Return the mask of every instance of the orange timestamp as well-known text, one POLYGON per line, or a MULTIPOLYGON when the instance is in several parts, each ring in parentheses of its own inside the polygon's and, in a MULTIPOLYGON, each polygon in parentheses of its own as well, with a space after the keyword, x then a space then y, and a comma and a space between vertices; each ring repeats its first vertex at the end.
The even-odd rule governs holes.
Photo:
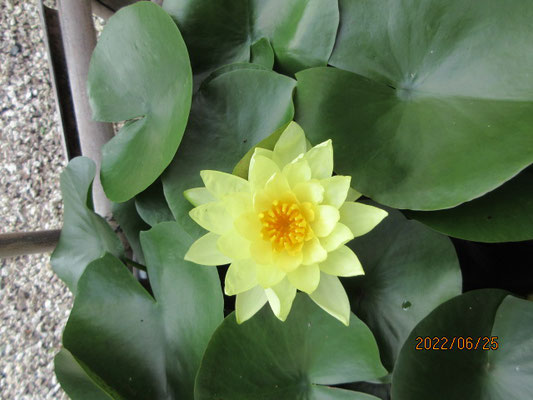
POLYGON ((455 337, 445 337, 447 336, 439 337, 428 337, 430 336, 423 337, 419 336, 415 338, 416 343, 415 350, 436 350, 440 351, 453 350, 497 350, 499 347, 498 336, 468 337, 459 336, 455 337))

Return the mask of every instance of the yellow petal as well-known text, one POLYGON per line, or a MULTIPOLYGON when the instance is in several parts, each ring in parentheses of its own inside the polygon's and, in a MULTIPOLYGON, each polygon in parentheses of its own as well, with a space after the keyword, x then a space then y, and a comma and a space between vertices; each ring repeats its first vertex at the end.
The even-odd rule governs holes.
POLYGON ((266 183, 275 173, 280 171, 278 165, 272 160, 264 156, 258 155, 257 148, 252 157, 250 162, 249 173, 249 181, 253 190, 264 187, 266 183))
POLYGON ((348 194, 345 201, 349 202, 353 202, 362 196, 362 194, 357 191, 351 187, 350 187, 348 191, 348 194))
POLYGON ((312 177, 316 179, 323 179, 327 178, 331 176, 333 172, 333 152, 332 143, 330 139, 314 147, 305 154, 305 157, 309 163, 312 173, 312 177))
POLYGON ((262 227, 261 223, 256 212, 246 212, 235 219, 233 224, 238 233, 245 238, 249 239, 251 241, 262 240, 260 234, 262 227))
POLYGON ((292 190, 291 189, 285 176, 280 172, 278 172, 269 179, 265 185, 265 191, 273 200, 277 199, 278 200, 283 200, 279 197, 284 193, 289 192, 292 190))
POLYGON ((260 286, 264 288, 268 288, 274 286, 280 282, 287 274, 276 266, 272 265, 257 264, 257 280, 260 286))
POLYGON ((253 208, 257 216, 257 213, 263 212, 271 207, 273 202, 272 198, 266 194, 264 190, 257 190, 253 195, 253 208))
POLYGON ((317 264, 312 264, 310 265, 302 265, 295 270, 287 274, 288 279, 291 284, 298 289, 304 292, 308 293, 312 293, 317 287, 319 283, 320 279, 320 270, 317 264))
POLYGON ((211 202, 216 201, 215 197, 204 187, 200 187, 196 188, 192 188, 184 191, 184 196, 192 205, 197 206, 211 202))
POLYGON ((255 154, 267 157, 267 158, 272 159, 273 153, 273 151, 271 150, 266 149, 258 147, 254 149, 254 152, 255 154))
POLYGON ((290 187, 294 188, 298 183, 305 182, 311 179, 311 170, 307 161, 301 156, 287 165, 283 169, 283 174, 286 178, 290 186, 290 187))
POLYGON ((326 205, 320 205, 315 208, 315 220, 311 223, 311 227, 317 237, 323 237, 327 236, 332 232, 340 217, 338 209, 332 206, 326 205))
POLYGON ((198 264, 213 266, 227 264, 231 262, 231 260, 220 252, 217 247, 217 242, 220 236, 210 232, 200 238, 193 243, 185 255, 184 259, 198 264))
POLYGON ((293 191, 300 203, 301 202, 309 202, 313 204, 319 204, 323 201, 324 195, 324 189, 318 180, 310 180, 310 181, 298 183, 294 188, 293 191))
POLYGON ((232 230, 226 233, 219 238, 217 242, 217 247, 221 253, 233 260, 247 259, 251 257, 250 248, 250 241, 246 239, 237 232, 236 229, 232 229, 232 230))
POLYGON ((226 210, 232 218, 236 218, 246 212, 250 212, 253 210, 252 205, 252 197, 251 193, 244 193, 236 193, 230 194, 225 196, 222 201, 226 208, 226 210))
POLYGON ((308 296, 319 306, 331 315, 340 321, 348 327, 350 318, 350 306, 348 298, 343 286, 337 277, 323 273, 321 273, 320 282, 316 290, 308 296))
POLYGON ((352 231, 345 225, 341 223, 336 223, 335 227, 331 233, 327 237, 320 238, 320 242, 322 246, 327 252, 331 252, 335 250, 340 246, 346 243, 354 238, 352 231))
POLYGON ((305 202, 300 204, 300 210, 302 213, 307 222, 310 223, 314 221, 316 212, 315 214, 316 205, 314 205, 308 202, 305 202))
POLYGON ((280 172, 273 175, 266 184, 264 189, 256 191, 253 198, 253 206, 255 211, 259 213, 271 208, 274 201, 287 202, 291 203, 296 202, 296 198, 289 185, 284 175, 280 172))
POLYGON ((248 181, 235 175, 218 171, 206 170, 202 170, 200 174, 205 186, 215 197, 219 199, 228 194, 236 192, 250 192, 250 186, 248 181))
POLYGON ((254 210, 258 213, 263 212, 270 209, 275 200, 282 202, 293 203, 297 202, 296 198, 289 185, 286 178, 280 173, 275 173, 266 184, 264 189, 256 191, 253 196, 253 204, 254 210))
POLYGON ((315 237, 305 243, 302 249, 303 258, 302 260, 302 264, 307 265, 312 264, 319 263, 323 261, 328 257, 328 253, 322 246, 318 238, 315 237))
POLYGON ((236 309, 236 319, 238 324, 243 323, 257 313, 263 306, 267 301, 267 297, 264 289, 259 286, 255 286, 255 287, 243 293, 237 294, 235 307, 236 309))
POLYGON ((245 260, 238 260, 232 262, 226 274, 224 290, 226 295, 232 296, 249 290, 258 285, 257 278, 257 270, 256 263, 250 259, 245 260))
POLYGON ((328 253, 327 259, 319 264, 320 270, 328 274, 337 276, 346 277, 355 276, 365 274, 359 260, 353 251, 348 247, 343 245, 333 252, 328 253))
POLYGON ((292 161, 301 154, 306 152, 306 144, 304 132, 300 126, 295 122, 291 122, 283 132, 275 145, 272 158, 278 165, 281 168, 292 161))
POLYGON ((360 203, 350 202, 346 202, 340 209, 340 222, 346 225, 351 230, 355 237, 363 235, 369 232, 385 218, 388 214, 387 212, 379 208, 360 203))
POLYGON ((273 260, 273 264, 277 266, 281 270, 288 272, 292 271, 302 264, 303 256, 302 252, 298 252, 294 255, 288 254, 285 250, 280 252, 272 252, 273 260))
POLYGON ((330 205, 335 207, 340 208, 345 201, 350 188, 351 176, 342 176, 339 175, 331 177, 319 181, 324 188, 324 197, 323 204, 330 205))
POLYGON ((223 203, 221 202, 213 202, 209 203, 203 204, 189 211, 190 217, 198 224, 207 230, 219 234, 223 234, 227 232, 232 228, 233 222, 232 218, 227 212, 223 203))
POLYGON ((250 252, 253 259, 259 264, 272 264, 272 247, 271 243, 262 239, 258 239, 251 242, 250 248, 250 252))
POLYGON ((290 311, 293 302, 296 295, 296 289, 285 279, 273 287, 265 290, 266 295, 272 310, 276 317, 282 321, 285 321, 290 311))

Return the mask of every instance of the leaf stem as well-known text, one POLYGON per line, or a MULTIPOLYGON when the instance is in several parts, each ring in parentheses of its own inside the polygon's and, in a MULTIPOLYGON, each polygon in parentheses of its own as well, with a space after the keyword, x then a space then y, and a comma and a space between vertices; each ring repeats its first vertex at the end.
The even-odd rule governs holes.
POLYGON ((146 272, 147 270, 146 266, 145 266, 134 261, 128 258, 124 257, 121 259, 128 265, 144 271, 146 272))

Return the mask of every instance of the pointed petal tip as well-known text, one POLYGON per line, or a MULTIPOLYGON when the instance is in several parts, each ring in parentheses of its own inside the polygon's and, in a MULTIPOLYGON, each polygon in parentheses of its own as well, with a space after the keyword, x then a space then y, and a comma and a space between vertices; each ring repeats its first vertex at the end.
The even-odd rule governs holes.
POLYGON ((289 315, 276 315, 275 313, 276 318, 282 322, 285 322, 288 316, 289 315))

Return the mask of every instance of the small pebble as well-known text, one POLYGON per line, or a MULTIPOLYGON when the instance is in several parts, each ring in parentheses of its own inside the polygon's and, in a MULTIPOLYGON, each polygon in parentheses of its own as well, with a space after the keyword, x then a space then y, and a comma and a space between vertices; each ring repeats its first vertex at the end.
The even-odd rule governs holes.
POLYGON ((11 47, 10 52, 11 56, 15 56, 19 54, 21 50, 21 49, 20 45, 16 44, 11 47))

